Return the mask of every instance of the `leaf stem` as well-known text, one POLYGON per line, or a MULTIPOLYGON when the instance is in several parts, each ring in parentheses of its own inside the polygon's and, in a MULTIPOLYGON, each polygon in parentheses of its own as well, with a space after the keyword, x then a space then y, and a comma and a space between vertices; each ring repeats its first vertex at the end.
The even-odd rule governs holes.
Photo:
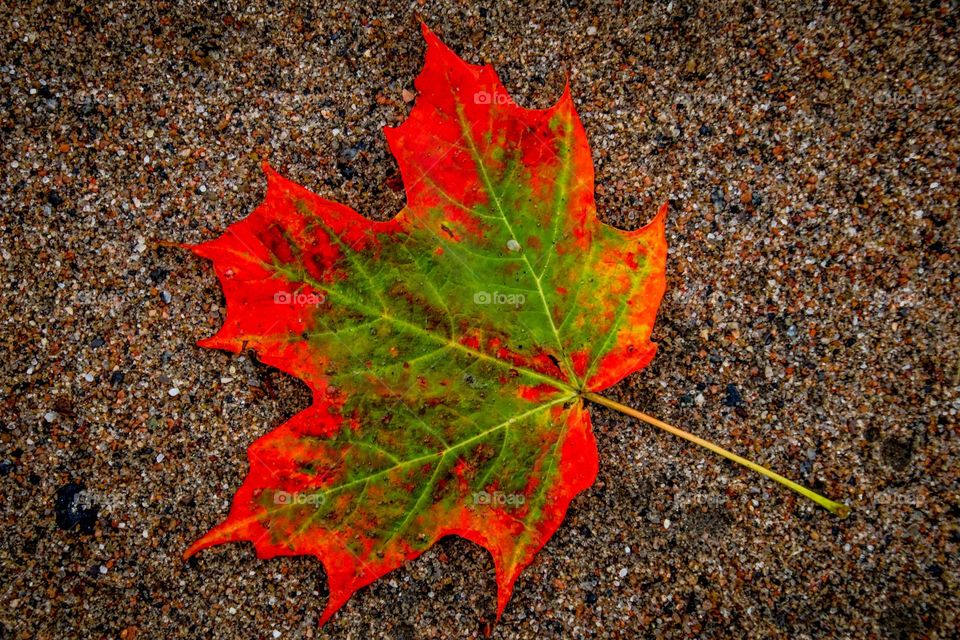
POLYGON ((737 455, 719 446, 632 408, 592 392, 586 392, 582 395, 589 400, 638 419, 707 449, 773 480, 810 499, 841 518, 848 517, 850 510, 848 506, 831 500, 760 465, 737 455))

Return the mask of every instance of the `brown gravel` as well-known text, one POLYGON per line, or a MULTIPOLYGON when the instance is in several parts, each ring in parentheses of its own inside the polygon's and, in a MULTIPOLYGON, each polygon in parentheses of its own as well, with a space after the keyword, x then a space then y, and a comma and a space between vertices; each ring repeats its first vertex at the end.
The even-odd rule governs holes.
POLYGON ((3 3, 0 9, 0 224, 2 228, 0 379, 1 638, 452 638, 655 637, 948 638, 960 623, 960 524, 958 205, 960 198, 957 3, 724 3, 660 2, 639 8, 583 3, 385 3, 345 1, 336 9, 299 7, 299 3, 3 3), (357 594, 323 630, 315 626, 327 589, 320 565, 310 557, 258 561, 248 545, 230 545, 185 565, 178 558, 189 542, 222 518, 245 471, 246 445, 308 404, 305 386, 256 362, 194 347, 223 320, 222 297, 209 265, 163 243, 208 239, 255 207, 264 190, 260 157, 312 189, 377 218, 389 217, 403 202, 380 127, 404 119, 424 50, 414 15, 420 14, 467 60, 493 62, 520 104, 543 108, 558 96, 568 71, 596 162, 598 202, 606 222, 636 228, 666 199, 671 200, 669 286, 656 334, 662 348, 653 365, 617 387, 614 397, 732 448, 854 507, 844 522, 747 471, 601 408, 593 410, 601 455, 601 479, 575 501, 564 525, 523 576, 500 624, 491 627, 495 590, 490 557, 468 542, 449 538, 419 559, 357 594), (64 510, 81 486, 94 505, 68 530, 64 510))

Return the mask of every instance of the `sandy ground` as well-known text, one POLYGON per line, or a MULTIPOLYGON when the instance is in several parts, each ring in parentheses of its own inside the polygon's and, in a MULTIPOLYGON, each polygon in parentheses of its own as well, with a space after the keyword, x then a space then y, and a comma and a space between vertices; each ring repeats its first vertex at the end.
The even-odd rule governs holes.
POLYGON ((0 13, 0 223, 2 227, 0 462, 0 638, 453 638, 655 637, 946 638, 959 623, 958 288, 958 9, 956 3, 770 3, 606 5, 583 3, 384 3, 352 1, 306 9, 294 3, 4 3, 0 13), (402 121, 424 48, 415 17, 419 12, 465 59, 493 62, 518 102, 542 108, 557 99, 568 71, 596 164, 598 204, 604 221, 629 229, 642 224, 663 200, 670 200, 668 288, 655 336, 661 349, 653 365, 613 389, 611 396, 719 442, 854 507, 845 522, 746 470, 602 408, 593 408, 601 460, 600 480, 574 502, 564 525, 522 577, 500 624, 492 625, 495 592, 491 560, 478 546, 453 538, 356 595, 322 630, 315 625, 327 591, 323 571, 312 557, 258 561, 248 545, 228 545, 185 564, 178 558, 191 541, 221 519, 246 470, 246 445, 308 404, 305 386, 252 360, 195 347, 223 321, 223 299, 209 264, 161 243, 209 239, 256 206, 265 188, 260 158, 317 192, 379 219, 393 215, 404 203, 380 127, 402 121))

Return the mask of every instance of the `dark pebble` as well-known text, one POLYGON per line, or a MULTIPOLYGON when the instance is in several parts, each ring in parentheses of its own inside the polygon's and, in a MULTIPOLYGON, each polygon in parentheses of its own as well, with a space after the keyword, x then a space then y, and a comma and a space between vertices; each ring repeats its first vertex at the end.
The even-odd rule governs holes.
POLYGON ((724 406, 735 407, 740 407, 743 403, 742 396, 737 388, 734 384, 728 384, 724 401, 724 406))
POLYGON ((99 507, 95 505, 85 506, 80 503, 80 495, 84 490, 83 485, 72 482, 60 487, 57 491, 55 501, 55 514, 57 526, 63 530, 69 530, 79 525, 80 531, 84 533, 92 533, 97 519, 99 507))

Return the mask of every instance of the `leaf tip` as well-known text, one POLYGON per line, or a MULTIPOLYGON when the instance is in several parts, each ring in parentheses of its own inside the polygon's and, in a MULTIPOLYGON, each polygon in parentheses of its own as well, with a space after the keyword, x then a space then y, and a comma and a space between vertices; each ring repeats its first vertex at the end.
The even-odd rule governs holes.
POLYGON ((420 26, 422 35, 429 47, 435 45, 443 45, 439 38, 429 27, 422 17, 420 19, 420 26))
POLYGON ((210 530, 200 538, 193 543, 182 555, 182 559, 186 561, 201 551, 209 547, 244 539, 237 527, 228 521, 224 521, 210 530))
POLYGON ((274 169, 270 164, 268 160, 265 159, 261 161, 261 169, 267 180, 268 189, 284 179, 279 172, 274 169))
POLYGON ((417 18, 420 24, 421 32, 425 38, 433 34, 426 22, 421 15, 417 14, 417 18))
POLYGON ((509 571, 504 568, 496 567, 497 603, 496 620, 499 622, 505 609, 511 598, 514 589, 514 585, 520 573, 516 567, 509 571))
POLYGON ((631 232, 632 236, 641 238, 645 236, 658 243, 665 242, 665 233, 666 219, 669 208, 669 203, 665 202, 659 206, 655 215, 647 224, 631 232))
POLYGON ((651 221, 648 226, 653 225, 665 226, 665 222, 666 218, 669 208, 669 202, 665 202, 660 205, 654 217, 651 221))

